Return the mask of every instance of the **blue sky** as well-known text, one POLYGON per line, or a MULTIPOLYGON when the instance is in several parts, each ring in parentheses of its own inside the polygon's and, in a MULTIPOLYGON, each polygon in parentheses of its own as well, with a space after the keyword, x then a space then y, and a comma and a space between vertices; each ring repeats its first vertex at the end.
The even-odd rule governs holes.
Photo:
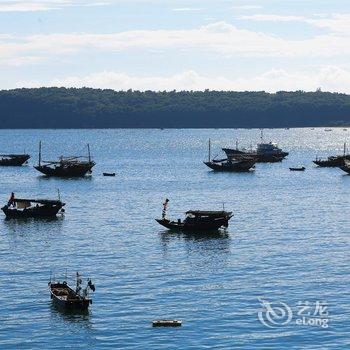
POLYGON ((205 89, 228 90, 303 90, 312 91, 320 87, 326 91, 350 92, 350 0, 213 0, 209 1, 149 0, 0 0, 0 88, 7 89, 18 87, 57 86, 77 87, 86 86, 99 88, 153 90, 201 90, 205 89))

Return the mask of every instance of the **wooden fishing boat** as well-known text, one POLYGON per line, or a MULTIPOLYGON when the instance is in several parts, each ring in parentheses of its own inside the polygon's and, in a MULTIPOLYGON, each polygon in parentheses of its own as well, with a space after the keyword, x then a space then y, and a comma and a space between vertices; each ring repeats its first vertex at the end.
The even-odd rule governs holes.
POLYGON ((228 159, 222 160, 219 162, 214 160, 205 162, 203 163, 206 165, 210 168, 215 171, 234 172, 248 172, 252 170, 254 168, 255 164, 255 160, 242 160, 232 159, 226 158, 228 159))
POLYGON ((56 216, 61 209, 62 213, 64 211, 63 207, 66 204, 58 200, 38 199, 16 198, 14 194, 13 192, 7 204, 0 209, 3 211, 7 218, 47 218, 56 216))
POLYGON ((220 211, 207 211, 191 210, 186 212, 186 217, 182 222, 179 218, 177 221, 171 221, 165 218, 165 216, 160 219, 156 219, 157 222, 168 229, 172 230, 185 231, 201 231, 205 232, 216 231, 222 227, 227 228, 229 224, 229 220, 233 217, 232 212, 220 211))
POLYGON ((312 162, 314 163, 320 167, 339 167, 343 165, 344 164, 344 160, 350 160, 350 155, 345 155, 341 156, 331 156, 326 159, 323 159, 317 158, 312 162))
POLYGON ((215 159, 211 159, 211 142, 209 138, 208 149, 208 161, 204 161, 204 164, 210 168, 215 171, 236 172, 248 172, 254 168, 256 162, 255 158, 249 157, 241 157, 239 160, 233 157, 229 157, 222 159, 217 160, 215 159))
POLYGON ((31 155, 25 154, 1 154, 0 157, 0 166, 20 166, 22 165, 29 160, 30 156, 31 155))
POLYGON ((96 163, 91 159, 90 148, 87 144, 88 151, 88 155, 87 160, 82 160, 87 157, 72 156, 74 157, 65 157, 61 156, 58 161, 43 161, 41 152, 42 148, 42 144, 40 141, 39 146, 39 161, 37 166, 34 166, 35 169, 47 176, 62 177, 82 177, 91 172, 93 167, 96 163))
POLYGON ((319 166, 320 167, 339 167, 343 166, 344 162, 344 160, 350 160, 350 154, 347 154, 346 151, 346 143, 344 143, 343 155, 331 156, 330 155, 327 159, 323 159, 316 157, 316 159, 312 162, 315 164, 319 166))
POLYGON ((76 288, 75 290, 68 285, 66 281, 60 282, 52 282, 50 278, 48 285, 50 290, 50 295, 52 300, 55 305, 63 309, 67 310, 78 311, 82 311, 87 310, 90 304, 92 304, 92 300, 89 296, 89 290, 95 291, 95 287, 89 278, 87 284, 84 290, 81 286, 82 282, 81 276, 77 272, 77 277, 76 288))
POLYGON ((289 167, 290 171, 305 171, 306 168, 304 166, 302 167, 290 167, 290 169, 289 167))

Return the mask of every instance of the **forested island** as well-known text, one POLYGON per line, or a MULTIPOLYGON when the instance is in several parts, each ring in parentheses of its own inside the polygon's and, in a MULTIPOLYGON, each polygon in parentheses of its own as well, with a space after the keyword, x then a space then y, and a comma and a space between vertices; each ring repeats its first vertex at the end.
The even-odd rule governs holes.
POLYGON ((163 91, 159 92, 149 91, 124 91, 104 90, 88 88, 51 88, 25 89, 4 90, 0 92, 0 128, 187 128, 266 128, 350 125, 350 95, 317 91, 312 93, 303 91, 270 93, 262 92, 204 91, 163 91))

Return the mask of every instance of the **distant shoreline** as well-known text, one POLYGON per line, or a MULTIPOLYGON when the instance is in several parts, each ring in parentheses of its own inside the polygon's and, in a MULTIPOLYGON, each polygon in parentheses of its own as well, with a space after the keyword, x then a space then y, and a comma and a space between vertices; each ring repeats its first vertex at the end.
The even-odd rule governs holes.
POLYGON ((350 127, 350 95, 317 91, 313 92, 298 91, 294 92, 278 92, 273 94, 264 92, 203 91, 177 91, 161 92, 147 91, 143 92, 130 90, 126 91, 102 90, 86 88, 77 89, 55 88, 40 88, 36 89, 20 89, 0 91, 0 129, 190 129, 227 129, 238 128, 243 129, 258 128, 350 127))

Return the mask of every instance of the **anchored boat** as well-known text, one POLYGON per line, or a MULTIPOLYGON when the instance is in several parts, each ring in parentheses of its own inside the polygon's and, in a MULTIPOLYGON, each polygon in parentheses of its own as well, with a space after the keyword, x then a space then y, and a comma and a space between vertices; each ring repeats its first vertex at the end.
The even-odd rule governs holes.
POLYGON ((230 148, 223 148, 223 152, 224 151, 228 157, 232 157, 238 159, 245 157, 249 157, 254 158, 256 162, 262 162, 266 163, 277 162, 281 162, 285 157, 289 155, 289 153, 284 151, 280 148, 279 148, 277 144, 272 142, 266 143, 263 142, 263 133, 261 129, 261 143, 258 144, 256 150, 248 150, 244 149, 238 150, 238 143, 236 143, 236 149, 230 148))
POLYGON ((47 218, 56 216, 60 210, 64 212, 63 206, 66 204, 58 200, 38 199, 16 198, 13 192, 7 204, 0 209, 3 211, 7 218, 47 218))
POLYGON ((218 160, 214 159, 211 159, 211 142, 209 139, 209 145, 208 160, 203 163, 210 168, 215 171, 236 172, 248 172, 254 168, 256 162, 255 158, 249 157, 241 157, 239 160, 234 157, 228 156, 227 158, 218 160))
POLYGON ((95 291, 95 287, 90 278, 87 280, 87 284, 85 288, 81 287, 82 283, 82 279, 78 272, 76 274, 76 286, 75 290, 68 285, 66 281, 60 282, 51 282, 51 277, 48 284, 50 291, 51 298, 55 305, 62 308, 66 310, 73 310, 82 311, 87 310, 90 304, 92 304, 92 300, 89 296, 89 291, 95 291))
POLYGON ((346 143, 344 143, 344 146, 343 155, 331 156, 330 155, 327 159, 323 159, 316 157, 316 159, 312 162, 319 166, 322 167, 340 167, 344 165, 344 161, 346 160, 350 160, 350 154, 346 154, 346 143))
POLYGON ((61 156, 58 161, 42 161, 42 144, 40 140, 39 147, 39 161, 37 166, 34 166, 35 169, 47 176, 64 177, 82 177, 91 172, 93 167, 96 164, 91 158, 89 143, 87 146, 88 150, 88 156, 86 157, 72 156, 74 157, 65 157, 61 156), (87 161, 82 159, 87 158, 87 161))
POLYGON ((216 231, 222 227, 227 228, 229 224, 229 221, 233 216, 232 212, 223 211, 210 211, 194 210, 190 210, 186 212, 186 217, 182 222, 180 218, 176 221, 172 221, 166 218, 166 213, 169 200, 167 198, 163 204, 162 219, 156 219, 157 222, 168 229, 182 231, 201 231, 205 232, 216 231))
POLYGON ((30 156, 29 154, 1 154, 0 157, 0 166, 20 166, 22 165, 29 160, 30 156))

